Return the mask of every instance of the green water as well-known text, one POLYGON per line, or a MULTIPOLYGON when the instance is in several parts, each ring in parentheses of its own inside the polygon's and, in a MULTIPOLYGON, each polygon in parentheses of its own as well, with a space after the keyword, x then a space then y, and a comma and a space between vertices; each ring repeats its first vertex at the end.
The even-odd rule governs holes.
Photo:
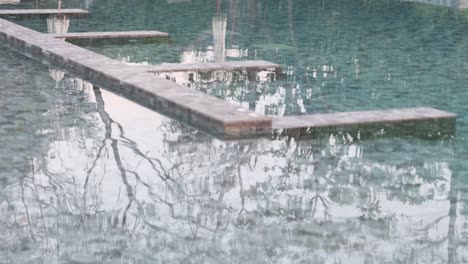
MULTIPOLYGON (((112 57, 132 62, 160 63, 164 62, 213 61, 213 34, 213 17, 226 16, 225 52, 227 60, 263 59, 281 64, 287 76, 286 80, 272 82, 262 79, 252 84, 242 79, 226 77, 224 83, 211 78, 206 83, 194 83, 194 87, 231 101, 237 102, 259 112, 270 115, 284 115, 400 107, 429 106, 453 110, 453 100, 462 100, 467 96, 465 90, 468 79, 468 40, 465 35, 468 30, 468 12, 446 7, 396 1, 228 1, 222 2, 218 10, 216 3, 206 1, 192 1, 185 3, 169 4, 164 1, 135 3, 127 1, 101 1, 90 6, 91 18, 83 20, 72 20, 69 31, 144 30, 161 30, 171 34, 171 43, 136 45, 109 45, 89 46, 94 50, 112 57)), ((39 30, 46 31, 45 21, 24 22, 39 30)), ((77 2, 70 2, 68 6, 85 6, 77 2)), ((50 2, 47 7, 55 5, 50 2)))
MULTIPOLYGON (((458 113, 456 137, 436 140, 424 140, 405 135, 389 138, 379 134, 371 139, 357 139, 341 133, 306 141, 284 139, 223 142, 183 124, 150 111, 105 91, 96 90, 78 78, 33 62, 4 48, 0 52, 0 263, 468 263, 468 212, 467 137, 468 19, 466 11, 433 5, 387 1, 222 1, 219 10, 215 1, 191 1, 183 3, 108 0, 89 3, 90 18, 81 20, 72 19, 69 31, 146 29, 170 32, 172 41, 166 43, 113 45, 108 44, 88 45, 91 49, 115 58, 137 63, 179 62, 188 58, 207 61, 213 59, 213 17, 227 16, 226 48, 232 56, 225 60, 263 59, 282 64, 287 79, 248 81, 240 77, 223 81, 199 81, 193 87, 271 115, 284 115, 398 107, 431 106, 458 113)), ((27 19, 18 22, 44 32, 48 26, 44 20, 27 19)), ((85 2, 69 1, 64 6, 85 7, 85 2)), ((38 7, 52 7, 55 2, 39 2, 38 7)), ((18 6, 33 7, 37 2, 28 1, 18 6)))

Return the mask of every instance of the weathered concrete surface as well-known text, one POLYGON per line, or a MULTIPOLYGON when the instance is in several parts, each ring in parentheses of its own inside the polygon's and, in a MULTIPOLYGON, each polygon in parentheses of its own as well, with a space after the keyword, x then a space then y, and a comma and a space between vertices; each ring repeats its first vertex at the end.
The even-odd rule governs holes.
POLYGON ((411 108, 369 111, 345 112, 324 114, 320 114, 297 116, 290 116, 278 118, 274 120, 274 128, 279 129, 281 128, 286 129, 306 127, 311 128, 326 127, 358 125, 372 123, 397 123, 407 121, 432 120, 443 119, 453 119, 457 116, 451 113, 431 108, 421 107, 423 108, 411 108))
POLYGON ((36 16, 61 15, 78 16, 82 16, 87 15, 90 13, 88 11, 80 9, 9 9, 5 10, 0 10, 0 17, 5 16, 36 16))
POLYGON ((157 78, 152 73, 144 72, 138 67, 133 67, 88 50, 54 38, 46 34, 40 33, 5 20, 0 19, 0 42, 28 56, 66 69, 96 84, 120 94, 140 104, 186 122, 218 136, 231 139, 262 136, 271 134, 271 118, 260 115, 245 109, 241 110, 234 105, 217 98, 210 96, 198 91, 187 88, 166 80, 157 78))
POLYGON ((369 111, 347 112, 298 116, 289 116, 273 119, 273 128, 276 134, 286 134, 293 135, 297 137, 310 137, 322 133, 329 133, 333 131, 349 131, 360 132, 369 134, 378 133, 376 134, 384 133, 393 135, 398 134, 402 135, 407 134, 426 137, 436 137, 440 136, 453 135, 455 131, 455 125, 456 115, 448 112, 426 107, 412 108, 369 111))
POLYGON ((148 65, 147 70, 154 73, 161 72, 169 72, 192 71, 210 71, 225 70, 229 71, 240 70, 252 70, 256 71, 265 70, 271 70, 275 71, 281 68, 280 65, 266 61, 260 60, 252 60, 250 61, 230 61, 215 63, 193 63, 187 64, 169 63, 165 63, 158 65, 148 65))
POLYGON ((49 34, 52 36, 59 39, 70 39, 68 40, 77 39, 121 39, 125 38, 132 39, 149 38, 153 38, 168 37, 169 35, 168 33, 157 31, 121 31, 119 32, 83 32, 75 33, 53 34, 49 34))

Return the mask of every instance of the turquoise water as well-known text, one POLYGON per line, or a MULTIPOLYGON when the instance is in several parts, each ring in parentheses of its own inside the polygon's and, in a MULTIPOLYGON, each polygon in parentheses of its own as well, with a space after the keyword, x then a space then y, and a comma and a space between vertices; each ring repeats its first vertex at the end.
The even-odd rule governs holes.
MULTIPOLYGON (((244 57, 230 56, 226 60, 265 59, 282 64, 287 80, 259 80, 253 84, 246 81, 202 81, 194 87, 273 115, 283 115, 304 113, 414 106, 432 106, 458 113, 456 138, 424 140, 405 135, 388 138, 383 135, 370 139, 357 139, 342 133, 305 141, 284 138, 234 142, 221 141, 183 124, 143 108, 104 90, 94 90, 91 84, 25 58, 2 47, 0 54, 0 263, 468 263, 468 228, 467 122, 467 14, 458 10, 425 4, 385 1, 222 1, 219 13, 227 16, 226 48, 231 55, 248 54, 244 57)), ((216 2, 194 1, 185 3, 114 1, 89 2, 92 15, 88 20, 71 20, 70 31, 101 30, 155 29, 172 33, 171 42, 139 45, 91 45, 93 50, 134 63, 179 62, 193 53, 196 60, 209 60, 213 49, 212 22, 217 13, 216 2)), ((19 22, 45 32, 47 24, 38 20, 22 20, 19 22)), ((65 6, 85 6, 84 2, 70 1, 65 6)), ((53 6, 54 2, 43 2, 40 7, 53 6)), ((20 5, 32 7, 34 1, 20 5)))

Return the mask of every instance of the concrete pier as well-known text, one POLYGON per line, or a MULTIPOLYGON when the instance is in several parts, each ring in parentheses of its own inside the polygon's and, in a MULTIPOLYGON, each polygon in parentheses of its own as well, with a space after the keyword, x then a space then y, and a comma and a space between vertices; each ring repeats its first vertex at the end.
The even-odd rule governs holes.
POLYGON ((426 107, 410 108, 385 110, 367 111, 347 112, 280 117, 273 120, 273 130, 278 134, 292 135, 296 137, 312 137, 322 133, 327 133, 339 131, 358 132, 362 135, 376 134, 380 135, 389 134, 393 135, 398 134, 402 135, 404 134, 425 137, 440 137, 454 134, 456 115, 448 112, 426 107))
POLYGON ((182 121, 225 139, 237 139, 276 135, 292 135, 296 137, 313 137, 319 132, 329 132, 333 130, 353 130, 359 132, 369 129, 372 133, 385 133, 407 131, 402 135, 414 134, 432 137, 455 131, 455 121, 456 115, 431 108, 415 108, 377 111, 352 112, 279 117, 274 119, 237 106, 206 94, 155 76, 155 72, 239 69, 251 68, 260 70, 280 67, 274 63, 256 61, 202 64, 166 64, 150 66, 131 66, 66 42, 53 37, 18 25, 0 18, 0 44, 4 44, 21 53, 45 63, 65 69, 97 85, 119 94, 137 103, 182 121))
POLYGON ((270 70, 275 71, 280 69, 282 67, 279 65, 271 62, 260 60, 252 60, 248 61, 230 61, 215 63, 192 63, 188 64, 166 63, 158 65, 151 65, 147 66, 147 71, 156 73, 161 72, 171 72, 192 71, 196 71, 205 72, 223 70, 229 71, 244 70, 255 70, 253 71, 270 70))
POLYGON ((74 40, 95 39, 137 39, 160 38, 165 38, 170 37, 168 33, 157 31, 121 31, 119 32, 84 32, 72 33, 54 34, 50 34, 52 37, 60 39, 74 40))
POLYGON ((56 66, 66 69, 95 84, 119 94, 142 105, 200 128, 205 131, 223 138, 232 139, 255 137, 270 135, 272 123, 271 118, 253 112, 195 90, 188 88, 160 78, 155 77, 153 73, 142 72, 140 67, 133 67, 88 50, 57 39, 53 37, 18 25, 0 18, 0 42, 25 55, 56 66))
POLYGON ((84 16, 89 14, 89 12, 85 10, 79 9, 8 9, 4 10, 0 10, 0 17, 24 16, 44 16, 57 15, 78 16, 84 16))

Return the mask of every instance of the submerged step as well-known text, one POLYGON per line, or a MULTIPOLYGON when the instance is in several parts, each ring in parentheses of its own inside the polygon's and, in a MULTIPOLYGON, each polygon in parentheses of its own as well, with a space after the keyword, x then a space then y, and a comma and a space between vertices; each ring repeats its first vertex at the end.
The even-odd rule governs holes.
POLYGON ((72 33, 54 34, 50 34, 52 37, 60 39, 66 39, 70 40, 77 39, 83 40, 81 39, 126 39, 126 38, 130 39, 153 38, 168 37, 169 35, 168 33, 157 31, 121 31, 117 32, 84 32, 72 33))
POLYGON ((228 61, 224 62, 202 63, 192 63, 188 64, 178 63, 163 63, 165 64, 147 66, 148 71, 153 73, 166 72, 198 71, 207 71, 230 70, 262 70, 278 70, 282 67, 278 64, 262 60, 249 60, 247 61, 228 61))
POLYGON ((273 120, 273 128, 276 134, 291 135, 299 137, 306 137, 315 136, 319 133, 328 133, 332 131, 350 131, 375 134, 409 134, 417 136, 430 137, 436 137, 455 134, 455 123, 456 115, 452 113, 432 108, 423 107, 417 108, 409 108, 385 110, 347 112, 280 117, 273 120))
POLYGON ((89 13, 88 11, 80 9, 9 9, 7 10, 0 10, 0 16, 32 16, 53 15, 70 15, 68 16, 76 15, 74 16, 88 15, 89 13))

